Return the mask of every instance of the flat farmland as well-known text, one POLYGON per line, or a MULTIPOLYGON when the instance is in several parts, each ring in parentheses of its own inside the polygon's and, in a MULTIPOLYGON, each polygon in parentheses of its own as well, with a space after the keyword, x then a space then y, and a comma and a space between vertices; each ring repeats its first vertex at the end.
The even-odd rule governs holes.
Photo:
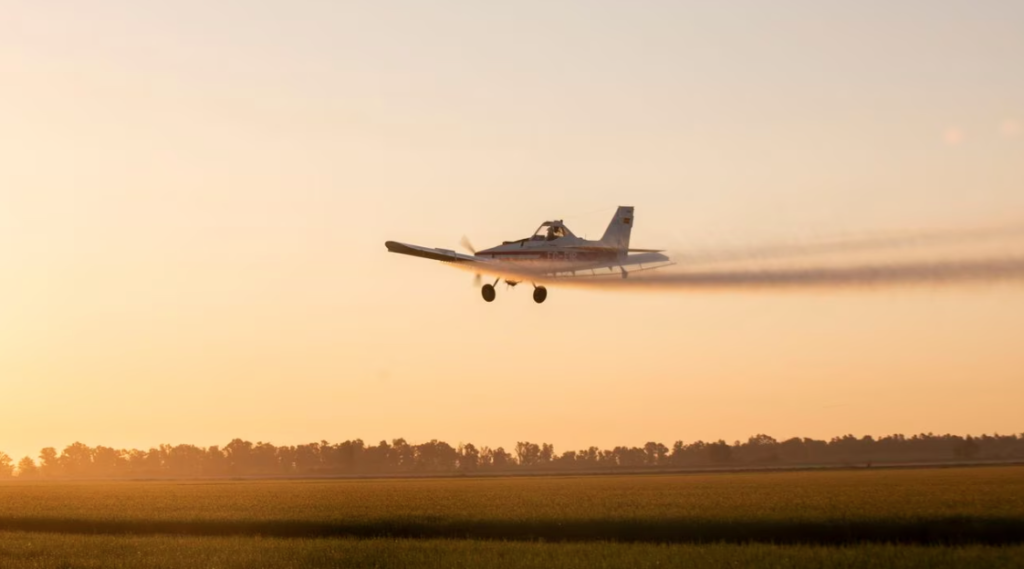
POLYGON ((266 538, 321 538, 486 540, 563 542, 756 543, 816 545, 849 545, 870 543, 936 545, 1015 545, 1024 543, 1024 467, 1007 467, 780 472, 764 473, 488 478, 223 481, 12 482, 0 484, 0 531, 84 535, 260 536, 266 538))
POLYGON ((905 569, 1019 568, 1024 557, 1024 546, 941 546, 870 544, 838 547, 826 546, 751 544, 667 544, 602 542, 558 543, 372 538, 291 539, 238 536, 231 537, 70 535, 0 532, 0 569, 190 569, 201 568, 234 569, 271 568, 294 569, 317 568, 362 568, 405 567, 421 569, 493 568, 498 569, 545 568, 557 567, 566 569, 699 567, 704 568, 809 568, 832 569, 874 567, 905 569))

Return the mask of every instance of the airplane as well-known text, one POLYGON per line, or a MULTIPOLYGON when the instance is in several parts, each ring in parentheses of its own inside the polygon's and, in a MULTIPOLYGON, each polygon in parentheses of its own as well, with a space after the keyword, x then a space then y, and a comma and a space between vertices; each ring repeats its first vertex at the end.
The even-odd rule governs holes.
POLYGON ((629 248, 630 235, 635 219, 633 206, 620 206, 600 240, 594 241, 581 238, 572 233, 562 220, 546 221, 539 226, 532 236, 503 243, 494 247, 476 251, 465 237, 461 244, 473 255, 468 255, 445 249, 431 248, 391 241, 385 243, 388 251, 457 265, 475 271, 479 282, 481 274, 497 275, 495 282, 482 285, 480 294, 488 304, 496 299, 495 286, 503 279, 511 288, 524 281, 531 281, 534 287, 533 298, 536 303, 543 303, 547 297, 547 290, 544 284, 566 278, 595 277, 614 275, 617 269, 622 278, 628 278, 629 273, 660 268, 674 264, 661 250, 629 248), (640 267, 630 271, 626 267, 640 267))

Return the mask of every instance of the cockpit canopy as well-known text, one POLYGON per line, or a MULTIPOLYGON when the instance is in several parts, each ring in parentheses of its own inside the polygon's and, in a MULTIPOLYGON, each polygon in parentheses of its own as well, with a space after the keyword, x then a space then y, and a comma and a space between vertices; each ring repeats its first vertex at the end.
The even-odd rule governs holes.
POLYGON ((513 241, 504 241, 503 245, 515 243, 523 244, 527 242, 540 242, 553 241, 560 238, 567 237, 571 237, 575 238, 575 235, 565 226, 560 219, 555 221, 548 221, 541 224, 534 234, 530 237, 513 241))
POLYGON ((530 240, 534 241, 552 241, 559 238, 573 235, 569 229, 560 221, 552 221, 544 222, 537 230, 530 240))

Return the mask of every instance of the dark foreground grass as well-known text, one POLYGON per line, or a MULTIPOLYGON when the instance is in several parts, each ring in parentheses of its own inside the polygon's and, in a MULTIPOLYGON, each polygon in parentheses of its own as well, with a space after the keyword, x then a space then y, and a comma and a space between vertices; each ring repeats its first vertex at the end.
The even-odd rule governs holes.
POLYGON ((91 536, 0 532, 0 568, 39 569, 140 568, 209 568, 228 569, 348 567, 357 568, 399 567, 434 568, 484 567, 502 569, 538 567, 585 568, 636 567, 768 568, 781 569, 790 567, 813 568, 890 567, 899 569, 984 567, 989 568, 1020 567, 1024 559, 1024 546, 1000 547, 971 546, 957 547, 902 546, 877 544, 846 547, 706 544, 568 543, 507 542, 450 540, 340 539, 286 539, 247 537, 115 536, 91 536))
POLYGON ((1024 467, 679 475, 405 480, 364 480, 0 483, 0 530, 71 534, 221 536, 253 536, 299 538, 381 538, 457 539, 577 542, 748 543, 839 545, 890 543, 934 545, 1024 545, 1024 467))
POLYGON ((973 544, 1004 545, 1024 543, 1024 520, 993 517, 951 516, 900 520, 867 517, 855 520, 798 521, 733 519, 729 521, 663 517, 653 520, 594 519, 538 520, 411 520, 310 522, 265 520, 261 521, 92 520, 88 519, 0 518, 0 530, 69 534, 132 535, 163 534, 189 536, 256 536, 282 538, 327 538, 331 537, 417 539, 451 539, 529 541, 539 540, 569 542, 606 541, 664 543, 750 543, 846 545, 864 543, 893 543, 935 545, 973 544))

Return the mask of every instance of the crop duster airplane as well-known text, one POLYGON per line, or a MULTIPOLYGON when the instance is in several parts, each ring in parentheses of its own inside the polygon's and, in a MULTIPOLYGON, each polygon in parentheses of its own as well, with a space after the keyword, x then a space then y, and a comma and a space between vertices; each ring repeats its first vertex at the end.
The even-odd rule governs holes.
POLYGON ((634 207, 620 206, 601 239, 592 241, 576 237, 561 220, 543 222, 532 236, 514 241, 505 241, 500 245, 477 252, 464 237, 462 244, 472 255, 461 254, 451 250, 424 247, 391 241, 384 243, 389 251, 454 264, 476 272, 478 280, 481 274, 497 275, 495 282, 481 285, 481 295, 486 302, 492 302, 496 296, 495 286, 502 280, 512 287, 528 280, 534 285, 533 300, 541 304, 547 299, 547 288, 542 283, 570 278, 599 277, 619 274, 625 279, 632 272, 661 268, 673 264, 661 250, 629 249, 630 234, 634 223, 634 207))

